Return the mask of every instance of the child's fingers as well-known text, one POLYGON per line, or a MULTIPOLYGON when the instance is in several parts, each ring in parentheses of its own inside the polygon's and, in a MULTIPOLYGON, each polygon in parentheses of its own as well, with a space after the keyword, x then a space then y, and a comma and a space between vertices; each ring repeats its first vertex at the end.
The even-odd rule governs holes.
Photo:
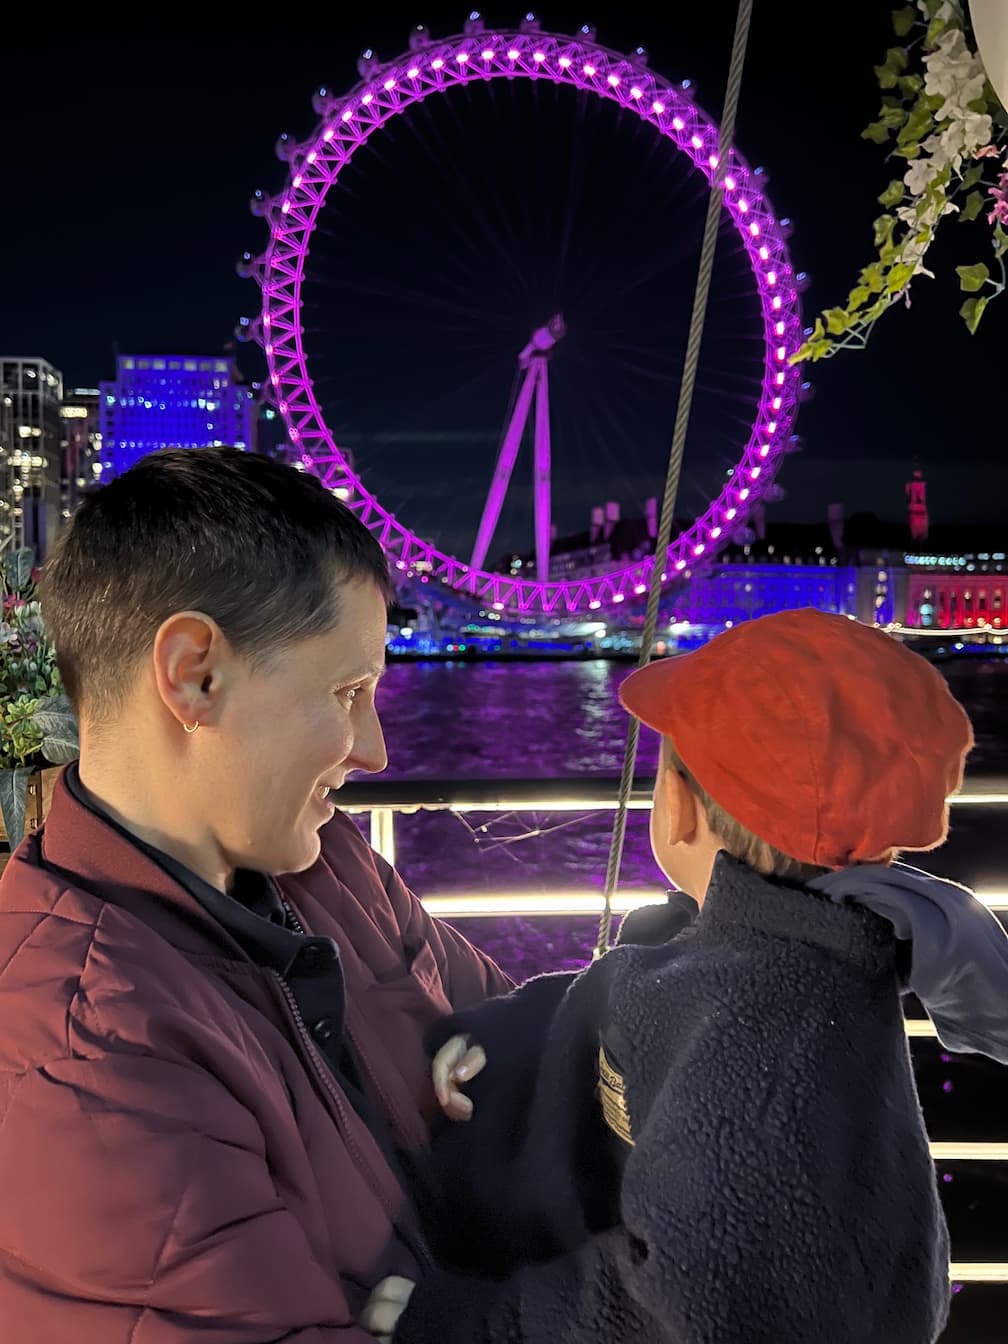
POLYGON ((469 1047, 468 1037, 458 1035, 450 1039, 437 1053, 432 1064, 432 1081, 439 1104, 445 1109, 453 1091, 453 1072, 462 1062, 469 1047))
POLYGON ((442 1108, 445 1115, 451 1120, 461 1122, 469 1120, 473 1113, 473 1104, 470 1098, 460 1091, 453 1088, 447 1101, 442 1108))
POLYGON ((360 1316, 360 1324, 380 1339, 392 1338, 401 1315, 409 1301, 415 1286, 413 1281, 397 1276, 390 1276, 377 1285, 373 1291, 360 1316))
POLYGON ((484 1049, 479 1045, 472 1045, 466 1051, 461 1060, 452 1072, 452 1079, 459 1082, 469 1082, 480 1073, 486 1065, 487 1059, 484 1049))

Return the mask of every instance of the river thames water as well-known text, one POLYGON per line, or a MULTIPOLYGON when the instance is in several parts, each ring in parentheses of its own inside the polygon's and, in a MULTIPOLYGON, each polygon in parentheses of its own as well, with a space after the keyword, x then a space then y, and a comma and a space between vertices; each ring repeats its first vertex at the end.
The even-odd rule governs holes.
MULTIPOLYGON (((627 721, 615 693, 629 666, 601 661, 533 663, 397 663, 390 666, 378 696, 390 757, 388 776, 401 780, 619 776, 627 721)), ((602 888, 613 814, 542 813, 503 817, 422 812, 396 818, 397 866, 418 895, 602 888)), ((976 1056, 949 1056, 931 1039, 910 1042, 930 1138, 937 1141, 1008 1141, 1008 1070, 976 1056)), ((938 1176, 952 1235, 954 1260, 1008 1260, 1008 1162, 954 1162, 939 1163, 938 1176)), ((523 918, 455 920, 466 936, 492 954, 518 981, 543 971, 584 965, 594 944, 595 922, 590 918, 523 918)), ((1008 892, 1008 808, 953 808, 950 840, 939 852, 920 857, 920 864, 986 891, 1008 892)), ((985 661, 970 657, 941 668, 973 720, 978 743, 970 764, 977 773, 1008 775, 1008 659, 985 661)), ((1008 1288, 968 1284, 956 1293, 950 1326, 941 1344, 1002 1344, 1007 1337, 1008 1288)), ((630 812, 620 888, 657 889, 664 883, 650 856, 646 812, 630 812)), ((643 732, 637 774, 654 771, 656 738, 643 732)))

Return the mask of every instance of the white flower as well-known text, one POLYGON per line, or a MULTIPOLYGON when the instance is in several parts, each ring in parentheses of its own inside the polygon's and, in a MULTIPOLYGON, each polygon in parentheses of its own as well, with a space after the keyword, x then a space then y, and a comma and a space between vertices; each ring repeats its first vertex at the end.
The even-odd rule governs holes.
POLYGON ((969 112, 965 119, 964 128, 964 148, 968 154, 973 154, 989 142, 993 131, 993 123, 990 115, 969 112))

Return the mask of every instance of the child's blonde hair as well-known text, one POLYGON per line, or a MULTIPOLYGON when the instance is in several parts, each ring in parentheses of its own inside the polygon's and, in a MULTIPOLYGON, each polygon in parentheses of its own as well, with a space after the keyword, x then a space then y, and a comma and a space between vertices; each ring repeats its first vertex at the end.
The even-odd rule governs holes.
MULTIPOLYGON (((726 852, 761 874, 799 885, 806 885, 829 870, 824 868, 800 862, 773 847, 733 818, 706 792, 680 758, 672 740, 666 736, 662 738, 662 764, 671 769, 682 778, 701 803, 708 824, 726 852)), ((895 859, 897 851, 891 851, 876 861, 888 864, 895 859)))

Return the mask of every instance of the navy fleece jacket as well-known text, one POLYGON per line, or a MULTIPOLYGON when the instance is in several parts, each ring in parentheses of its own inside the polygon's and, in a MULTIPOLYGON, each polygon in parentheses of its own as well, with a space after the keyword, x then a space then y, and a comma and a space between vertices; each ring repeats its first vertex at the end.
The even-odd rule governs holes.
POLYGON ((893 923, 837 894, 814 893, 766 881, 722 854, 703 910, 679 935, 657 947, 621 946, 577 977, 548 976, 442 1024, 434 1048, 455 1031, 469 1032, 486 1047, 489 1063, 470 1089, 476 1110, 469 1124, 447 1126, 434 1148, 445 1222, 458 1233, 444 1255, 466 1273, 438 1273, 418 1286, 396 1332, 396 1344, 646 1344, 930 1344, 941 1333, 948 1306, 948 1244, 903 1027, 893 923), (601 1072, 622 1081, 624 1126, 606 1122, 600 1100, 601 1072))

